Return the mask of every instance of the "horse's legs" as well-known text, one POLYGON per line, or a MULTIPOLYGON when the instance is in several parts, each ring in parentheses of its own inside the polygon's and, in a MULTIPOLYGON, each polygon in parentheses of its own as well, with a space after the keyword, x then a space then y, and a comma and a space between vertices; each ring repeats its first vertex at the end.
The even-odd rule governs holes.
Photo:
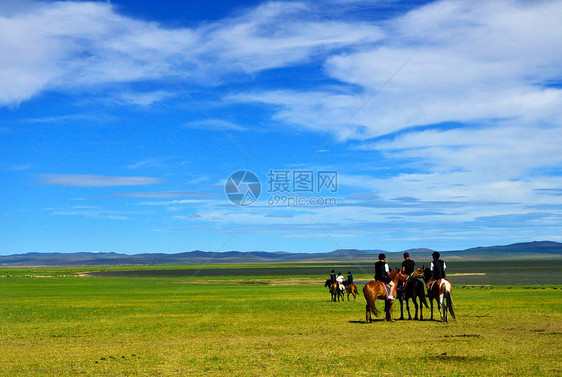
POLYGON ((399 320, 403 320, 404 319, 403 312, 403 299, 401 298, 399 298, 400 303, 400 307, 401 315, 399 319, 399 320))
POLYGON ((447 314, 448 308, 446 302, 446 301, 444 298, 444 294, 441 294, 440 296, 442 308, 443 313, 442 314, 442 322, 448 322, 447 314))
POLYGON ((433 320, 433 298, 432 296, 429 298, 430 302, 431 315, 430 319, 433 320))
POLYGON ((371 323, 372 321, 372 314, 371 312, 369 303, 367 303, 366 308, 366 319, 368 323, 371 323))
POLYGON ((415 308, 415 313, 414 320, 418 320, 418 306, 416 297, 413 297, 412 300, 413 303, 415 308))
POLYGON ((394 300, 385 300, 385 317, 386 321, 394 321, 393 314, 393 306, 394 300))
POLYGON ((442 301, 443 295, 440 294, 436 301, 438 307, 440 318, 441 323, 443 321, 442 306, 442 301))
POLYGON ((412 319, 409 308, 409 299, 407 296, 405 300, 406 302, 406 307, 408 315, 408 319, 410 320, 412 319))
POLYGON ((390 305, 389 301, 391 300, 385 300, 385 305, 384 309, 385 313, 385 319, 386 321, 390 321, 390 305))

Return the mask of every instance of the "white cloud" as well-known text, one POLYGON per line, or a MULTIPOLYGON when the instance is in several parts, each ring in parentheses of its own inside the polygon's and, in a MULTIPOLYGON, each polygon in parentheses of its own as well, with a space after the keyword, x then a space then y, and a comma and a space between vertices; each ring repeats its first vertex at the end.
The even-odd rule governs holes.
POLYGON ((206 119, 202 120, 194 121, 184 123, 183 127, 191 129, 216 130, 215 131, 231 130, 236 131, 246 131, 246 128, 237 124, 225 120, 215 119, 206 119))
MULTIPOLYGON (((98 85, 162 79, 164 75, 176 76, 205 85, 220 83, 230 75, 254 73, 265 69, 281 67, 307 61, 318 54, 334 49, 380 39, 382 35, 378 27, 341 21, 314 20, 310 11, 304 3, 267 3, 239 16, 192 28, 167 28, 156 23, 138 20, 118 14, 108 2, 69 2, 32 3, 25 9, 7 13, 0 17, 0 105, 16 105, 48 89, 63 90, 85 90, 94 85, 98 85), (153 61, 164 67, 165 75, 153 61)), ((139 99, 143 105, 153 99, 139 99)))
POLYGON ((60 208, 50 208, 46 209, 51 215, 56 216, 83 216, 93 218, 103 219, 124 220, 130 220, 132 215, 146 215, 146 212, 124 211, 108 210, 102 209, 96 206, 70 206, 72 207, 60 208))
POLYGON ((432 129, 403 133, 390 140, 382 140, 363 145, 361 149, 370 149, 382 151, 390 158, 407 161, 419 168, 428 168, 433 171, 448 172, 459 170, 470 172, 478 172, 481 180, 502 178, 506 179, 524 176, 532 169, 554 167, 562 164, 562 150, 558 147, 562 141, 562 133, 558 127, 545 128, 530 126, 525 127, 515 122, 498 122, 499 126, 491 127, 473 128, 467 127, 445 130, 432 129))
POLYGON ((88 175, 62 174, 45 174, 41 176, 39 183, 45 185, 65 186, 76 187, 101 187, 124 186, 133 186, 155 184, 163 182, 164 180, 160 178, 146 177, 128 177, 110 176, 88 175))
POLYGON ((147 107, 159 102, 172 98, 177 97, 177 93, 168 91, 156 90, 158 91, 144 92, 124 92, 117 95, 114 99, 119 103, 128 104, 147 107))
POLYGON ((335 132, 408 59, 413 58, 367 105, 338 136, 340 140, 373 138, 414 126, 454 121, 472 123, 490 119, 516 118, 522 121, 560 125, 559 119, 562 115, 562 94, 559 88, 549 86, 548 82, 559 82, 562 75, 562 47, 557 36, 562 35, 562 2, 475 1, 469 2, 452 0, 432 3, 415 9, 403 16, 380 23, 385 36, 377 45, 366 45, 359 51, 352 51, 328 56, 325 65, 326 74, 342 82, 358 86, 361 91, 352 94, 339 91, 296 92, 291 90, 258 92, 238 96, 239 100, 279 106, 274 119, 280 120, 314 130, 323 130, 329 134, 335 132))

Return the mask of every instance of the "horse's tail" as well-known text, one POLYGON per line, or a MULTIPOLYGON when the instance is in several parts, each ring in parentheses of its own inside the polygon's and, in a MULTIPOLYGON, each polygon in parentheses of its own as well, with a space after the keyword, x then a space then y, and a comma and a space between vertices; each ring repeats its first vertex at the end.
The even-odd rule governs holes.
POLYGON ((456 319, 453 306, 451 291, 452 291, 452 287, 450 283, 448 282, 446 282, 445 296, 444 299, 447 303, 447 309, 448 307, 450 313, 454 320, 455 319, 456 319))
POLYGON ((429 307, 427 303, 425 291, 425 285, 422 281, 418 279, 419 284, 415 284, 417 285, 418 295, 420 299, 420 304, 424 305, 426 308, 430 308, 429 307))
POLYGON ((375 302, 371 300, 370 299, 368 303, 370 311, 376 316, 378 317, 380 313, 377 309, 374 303, 375 302))
POLYGON ((371 312, 376 316, 378 317, 380 313, 377 309, 375 305, 375 301, 374 296, 376 297, 376 293, 369 289, 368 284, 369 286, 369 283, 364 286, 363 290, 364 296, 367 302, 367 309, 371 312))

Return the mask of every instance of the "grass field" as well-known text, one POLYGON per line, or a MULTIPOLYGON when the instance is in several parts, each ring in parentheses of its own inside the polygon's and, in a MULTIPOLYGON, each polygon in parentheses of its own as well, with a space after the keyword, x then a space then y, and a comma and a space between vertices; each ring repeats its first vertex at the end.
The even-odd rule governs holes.
MULTIPOLYGON (((92 268, 0 269, 0 375, 13 376, 67 375, 214 376, 236 375, 241 376, 367 376, 390 375, 420 376, 483 375, 562 375, 562 286, 551 283, 547 285, 486 285, 482 282, 455 285, 453 298, 458 320, 445 324, 435 321, 365 322, 365 301, 361 294, 355 302, 331 302, 324 286, 310 283, 326 276, 310 272, 281 278, 278 269, 285 266, 253 266, 253 268, 271 268, 271 274, 246 275, 241 266, 229 266, 231 276, 210 273, 209 266, 190 266, 191 276, 169 276, 164 273, 151 277, 87 277, 76 274, 92 268)), ((115 268, 95 268, 99 270, 115 270, 115 268)), ((560 270, 553 273, 560 279, 560 270)))

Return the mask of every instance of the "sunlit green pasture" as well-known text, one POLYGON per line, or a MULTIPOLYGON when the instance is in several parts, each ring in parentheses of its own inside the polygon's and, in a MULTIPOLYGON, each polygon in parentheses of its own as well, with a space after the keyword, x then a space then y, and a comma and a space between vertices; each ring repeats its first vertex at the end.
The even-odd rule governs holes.
POLYGON ((521 285, 517 286, 455 285, 453 293, 457 320, 447 324, 436 321, 398 321, 391 323, 378 320, 371 324, 365 323, 365 301, 361 294, 355 302, 331 302, 325 287, 313 282, 318 276, 213 276, 108 278, 79 276, 75 272, 89 269, 0 269, 0 375, 21 376, 60 375, 144 375, 149 376, 186 375, 293 376, 297 375, 334 376, 415 375, 419 376, 482 375, 562 375, 562 285, 521 285))

